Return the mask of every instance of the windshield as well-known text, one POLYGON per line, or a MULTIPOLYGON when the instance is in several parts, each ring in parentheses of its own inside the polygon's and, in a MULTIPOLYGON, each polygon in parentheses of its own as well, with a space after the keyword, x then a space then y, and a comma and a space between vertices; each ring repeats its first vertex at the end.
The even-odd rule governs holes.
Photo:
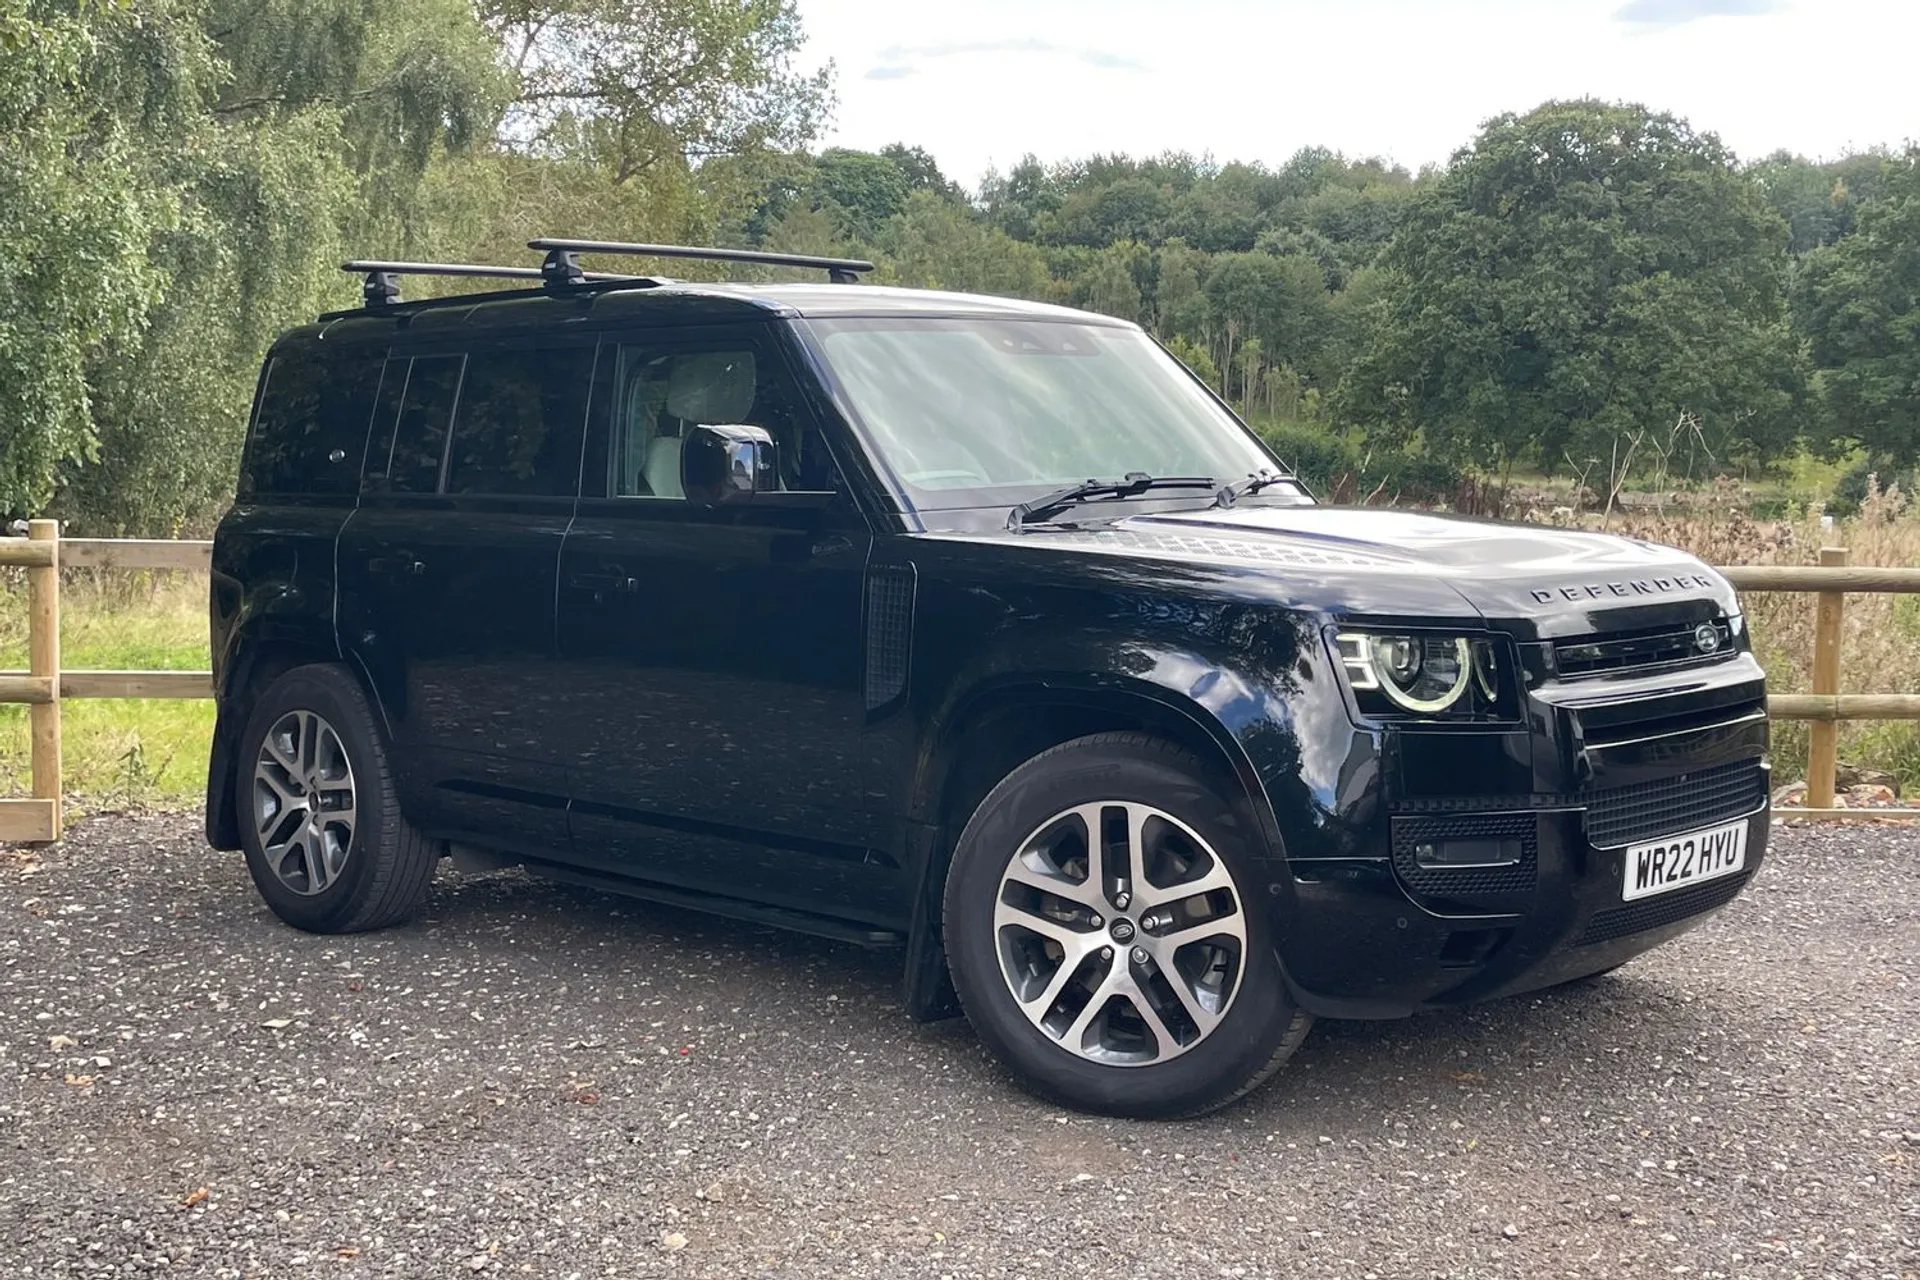
POLYGON ((1223 483, 1276 467, 1274 461, 1235 419, 1144 333, 1131 327, 1002 319, 839 318, 811 322, 821 348, 873 445, 921 508, 987 505, 1096 478, 1117 478, 1136 471, 1156 476, 1209 476, 1223 483))

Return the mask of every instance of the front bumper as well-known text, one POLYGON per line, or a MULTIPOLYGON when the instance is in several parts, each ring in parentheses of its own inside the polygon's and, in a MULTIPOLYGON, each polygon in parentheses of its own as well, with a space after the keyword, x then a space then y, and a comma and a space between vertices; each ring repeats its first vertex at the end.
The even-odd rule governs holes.
MULTIPOLYGON (((1392 1017, 1534 990, 1609 969, 1681 934, 1736 897, 1765 861, 1770 814, 1764 802, 1748 816, 1745 867, 1737 873, 1629 903, 1622 898, 1624 848, 1596 849, 1585 835, 1585 814, 1577 810, 1502 815, 1535 824, 1535 879, 1515 911, 1487 914, 1448 913, 1443 903, 1412 891, 1395 862, 1364 858, 1307 864, 1295 872, 1284 957, 1297 1000, 1320 1016, 1358 1018, 1392 1017)), ((1727 821, 1717 816, 1697 824, 1702 828, 1727 821)), ((1752 766, 1764 780, 1764 764, 1752 766)))
POLYGON ((1342 850, 1286 858, 1286 874, 1270 885, 1281 958, 1297 1001, 1310 1012, 1331 1017, 1391 1017, 1534 990, 1609 969, 1684 932, 1733 899, 1764 864, 1769 826, 1764 679, 1748 655, 1683 677, 1535 687, 1526 727, 1486 733, 1404 732, 1381 740, 1378 803, 1353 807, 1342 850), (1633 901, 1622 898, 1626 848, 1737 822, 1746 823, 1746 858, 1738 873, 1633 901), (1422 867, 1413 849, 1433 840, 1488 840, 1517 855, 1503 868, 1422 867))

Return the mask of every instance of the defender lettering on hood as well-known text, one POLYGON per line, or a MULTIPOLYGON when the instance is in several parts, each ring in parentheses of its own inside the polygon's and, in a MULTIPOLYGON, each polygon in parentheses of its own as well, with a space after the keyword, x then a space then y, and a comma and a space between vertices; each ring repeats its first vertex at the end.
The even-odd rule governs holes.
POLYGON ((1547 590, 1535 589, 1530 593, 1537 603, 1552 603, 1558 598, 1576 602, 1587 598, 1600 599, 1610 596, 1626 598, 1667 594, 1702 588, 1712 589, 1716 585, 1713 579, 1703 574, 1680 574, 1675 576, 1632 580, 1625 582, 1592 583, 1547 590))

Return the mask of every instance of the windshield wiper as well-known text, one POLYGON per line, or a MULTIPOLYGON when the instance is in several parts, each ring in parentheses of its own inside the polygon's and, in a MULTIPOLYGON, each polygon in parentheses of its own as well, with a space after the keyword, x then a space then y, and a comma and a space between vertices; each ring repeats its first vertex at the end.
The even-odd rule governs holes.
POLYGON ((1268 471, 1220 486, 1216 495, 1214 505, 1220 508, 1230 508, 1240 497, 1255 493, 1268 486, 1281 483, 1298 483, 1292 475, 1268 471))
POLYGON ((1155 477, 1142 472, 1132 472, 1117 480, 1091 480, 1059 490, 1013 508, 1008 517, 1007 528, 1014 531, 1029 523, 1044 521, 1086 500, 1102 497, 1126 498, 1157 488, 1218 488, 1215 478, 1195 476, 1155 477))

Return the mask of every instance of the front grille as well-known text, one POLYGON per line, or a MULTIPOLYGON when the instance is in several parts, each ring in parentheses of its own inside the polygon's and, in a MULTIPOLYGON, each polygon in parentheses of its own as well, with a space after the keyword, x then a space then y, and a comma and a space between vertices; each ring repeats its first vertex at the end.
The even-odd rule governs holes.
POLYGON ((1498 900, 1507 895, 1530 894, 1536 884, 1538 852, 1538 818, 1530 812, 1446 817, 1395 817, 1392 826, 1392 849, 1395 868, 1402 882, 1415 894, 1445 899, 1490 911, 1513 910, 1517 904, 1498 900), (1520 860, 1505 866, 1452 868, 1420 866, 1414 851, 1419 844, 1451 840, 1512 840, 1520 843, 1520 860))
POLYGON ((1638 672, 1653 669, 1718 662, 1734 656, 1735 652, 1731 630, 1723 619, 1706 624, 1712 628, 1716 642, 1710 651, 1700 646, 1699 623, 1559 641, 1555 645, 1556 669, 1562 678, 1638 672))
POLYGON ((1747 815, 1760 808, 1766 799, 1767 774, 1759 761, 1751 760, 1690 772, 1657 781, 1593 792, 1588 800, 1585 827, 1589 841, 1598 848, 1616 847, 1699 829, 1747 815))
POLYGON ((1751 872, 1742 872, 1719 880, 1677 891, 1654 899, 1600 912, 1592 917, 1576 941, 1575 946, 1593 945, 1670 925, 1725 905, 1734 899, 1750 877, 1751 872))

